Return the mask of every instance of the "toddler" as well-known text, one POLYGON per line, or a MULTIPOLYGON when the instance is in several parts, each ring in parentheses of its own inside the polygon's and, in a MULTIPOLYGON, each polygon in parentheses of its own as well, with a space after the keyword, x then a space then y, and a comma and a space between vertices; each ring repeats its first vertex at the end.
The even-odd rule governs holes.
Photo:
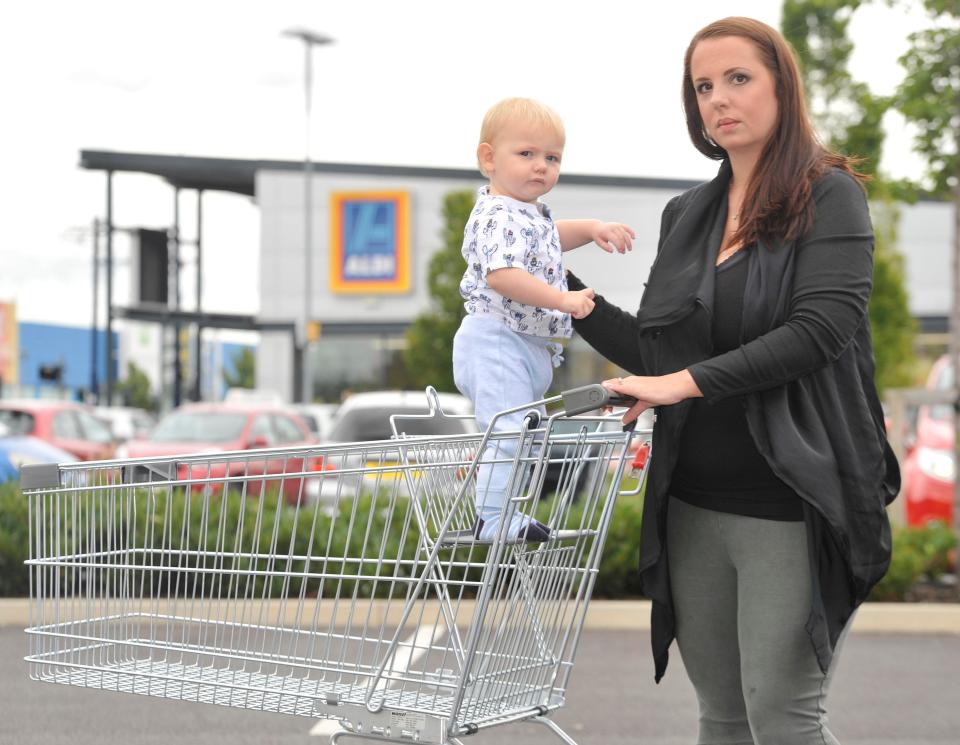
MULTIPOLYGON (((593 310, 593 289, 568 291, 560 253, 593 241, 608 252, 630 250, 635 233, 626 225, 595 220, 553 221, 549 208, 539 199, 550 191, 558 180, 565 139, 563 123, 551 108, 530 99, 510 98, 493 105, 483 120, 477 152, 478 166, 489 182, 479 190, 477 202, 465 228, 462 252, 468 266, 459 287, 467 313, 454 339, 453 363, 456 386, 473 402, 478 426, 486 430, 495 414, 543 398, 552 381, 552 369, 562 361, 560 345, 553 340, 571 336, 571 318, 583 318, 593 310)), ((490 440, 477 473, 476 538, 492 541, 498 534, 503 513, 508 521, 506 539, 537 542, 549 539, 549 527, 516 510, 503 512, 504 504, 511 496, 508 483, 517 446, 516 439, 490 440)), ((525 410, 497 420, 494 431, 519 431, 525 410)))

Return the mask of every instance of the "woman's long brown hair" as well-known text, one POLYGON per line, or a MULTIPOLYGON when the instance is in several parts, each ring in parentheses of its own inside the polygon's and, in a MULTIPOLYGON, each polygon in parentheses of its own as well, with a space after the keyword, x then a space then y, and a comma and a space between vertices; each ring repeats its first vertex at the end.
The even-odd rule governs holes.
POLYGON ((777 123, 758 160, 748 184, 740 214, 740 225, 731 242, 748 245, 759 239, 781 238, 786 241, 794 240, 808 230, 813 221, 812 183, 832 167, 839 168, 863 182, 864 177, 853 169, 854 160, 831 151, 821 144, 809 119, 798 65, 792 49, 780 33, 760 21, 743 17, 730 17, 713 22, 699 31, 690 42, 684 58, 683 101, 689 135, 695 147, 708 157, 718 160, 727 159, 727 152, 708 137, 700 112, 691 73, 691 57, 698 43, 707 38, 734 36, 747 39, 755 45, 763 62, 774 78, 778 110, 777 123))

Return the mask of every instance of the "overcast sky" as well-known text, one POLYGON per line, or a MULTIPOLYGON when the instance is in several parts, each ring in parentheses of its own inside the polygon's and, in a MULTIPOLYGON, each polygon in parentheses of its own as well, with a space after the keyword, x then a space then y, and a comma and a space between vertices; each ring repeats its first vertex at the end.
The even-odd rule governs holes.
MULTIPOLYGON (((16 300, 21 320, 88 326, 92 307, 89 225, 104 209, 105 176, 76 168, 80 149, 246 158, 303 159, 305 141, 302 43, 280 36, 284 28, 305 27, 331 35, 338 43, 315 50, 312 157, 319 161, 472 168, 480 118, 492 102, 509 95, 526 95, 548 102, 563 117, 568 131, 563 170, 570 173, 709 178, 717 166, 695 152, 687 139, 678 95, 683 52, 691 35, 708 22, 729 15, 749 15, 778 27, 780 0, 680 0, 671 4, 609 0, 535 2, 526 0, 396 2, 372 0, 243 2, 167 0, 161 3, 65 1, 6 4, 0 12, 0 75, 5 104, 0 128, 5 146, 0 196, 3 207, 3 263, 0 272, 0 300, 16 300)), ((256 313, 259 215, 249 198, 211 193, 204 198, 205 308, 212 311, 256 313)), ((895 59, 906 49, 906 34, 927 24, 921 11, 891 10, 876 2, 857 12, 850 31, 856 47, 850 70, 879 94, 891 91, 903 75, 895 59)), ((166 226, 172 222, 173 192, 157 178, 120 174, 114 178, 116 224, 166 226)), ((883 167, 890 175, 919 177, 922 169, 900 120, 890 116, 883 167)), ((188 193, 181 204, 182 230, 192 238, 195 197, 188 193)), ((125 304, 127 288, 122 265, 118 270, 116 303, 125 304)), ((117 252, 122 264, 126 242, 118 238, 117 252)))

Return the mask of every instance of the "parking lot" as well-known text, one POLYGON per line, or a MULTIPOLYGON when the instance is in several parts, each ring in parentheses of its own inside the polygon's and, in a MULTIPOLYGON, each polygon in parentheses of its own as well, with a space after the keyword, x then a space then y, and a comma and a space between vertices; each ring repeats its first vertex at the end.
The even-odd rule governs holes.
MULTIPOLYGON (((324 735, 309 735, 316 722, 311 719, 30 682, 24 657, 28 642, 20 628, 0 628, 0 707, 4 718, 0 742, 21 745, 165 745, 193 743, 205 745, 308 745, 327 742, 324 735)), ((854 632, 848 641, 830 700, 831 727, 843 745, 956 745, 960 731, 960 712, 957 695, 960 670, 960 634, 886 634, 854 632)), ((647 632, 586 629, 565 707, 554 717, 580 745, 693 745, 696 733, 694 693, 675 654, 664 682, 654 685, 647 632)), ((477 745, 509 741, 517 745, 554 745, 561 742, 544 727, 530 724, 509 724, 474 736, 465 741, 477 745)))

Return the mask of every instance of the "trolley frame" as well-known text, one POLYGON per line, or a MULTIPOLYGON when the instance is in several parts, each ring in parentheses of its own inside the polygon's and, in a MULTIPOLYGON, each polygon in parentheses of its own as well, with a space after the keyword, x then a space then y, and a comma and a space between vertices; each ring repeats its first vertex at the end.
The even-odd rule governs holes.
MULTIPOLYGON (((619 430, 610 416, 580 415, 613 403, 607 390, 595 384, 498 414, 528 411, 520 430, 459 435, 405 437, 409 417, 393 416, 393 440, 22 468, 21 485, 30 505, 30 592, 29 661, 31 678, 42 681, 339 720, 343 728, 330 741, 346 736, 396 742, 450 743, 485 728, 521 720, 543 723, 568 744, 574 741, 547 716, 562 705, 617 496, 639 492, 647 469, 642 465, 633 490, 621 491, 632 440, 650 434, 619 430), (505 527, 492 542, 474 538, 476 471, 490 460, 511 466, 511 497, 503 507, 503 526, 515 509, 534 515, 551 527, 551 538, 542 544, 507 539, 505 527), (550 462, 562 468, 555 492, 543 494, 544 473, 550 462), (556 422, 575 417, 577 433, 557 434, 556 422)), ((433 390, 427 389, 430 417, 446 417, 433 390)))

